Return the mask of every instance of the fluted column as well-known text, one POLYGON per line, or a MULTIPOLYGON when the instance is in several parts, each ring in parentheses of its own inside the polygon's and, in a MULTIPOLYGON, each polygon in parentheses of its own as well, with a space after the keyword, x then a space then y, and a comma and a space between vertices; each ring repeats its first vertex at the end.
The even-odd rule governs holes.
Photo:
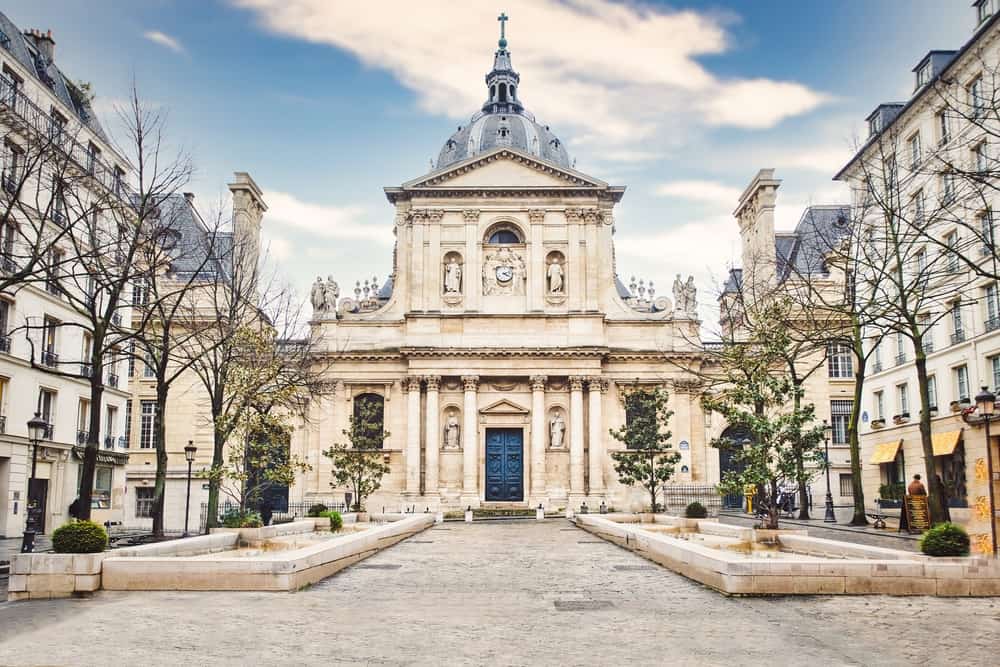
POLYGON ((591 495, 599 495, 604 493, 603 467, 605 455, 602 411, 603 393, 607 386, 606 381, 599 377, 588 378, 589 404, 589 491, 591 495))
POLYGON ((426 403, 425 434, 425 496, 437 496, 439 481, 439 453, 441 436, 439 422, 439 394, 440 376, 429 376, 425 378, 427 391, 426 403))
POLYGON ((407 494, 419 494, 420 470, 420 377, 408 377, 404 384, 408 392, 407 429, 405 457, 406 484, 405 489, 407 494))
POLYGON ((584 494, 584 430, 583 407, 583 377, 570 377, 570 490, 570 494, 584 494))
POLYGON ((478 409, 477 400, 478 376, 462 376, 464 390, 463 457, 463 502, 468 503, 478 500, 478 489, 477 485, 478 473, 478 450, 477 419, 478 409))
POLYGON ((546 489, 546 462, 545 453, 546 437, 545 400, 544 396, 546 376, 532 376, 530 380, 532 393, 531 434, 531 496, 544 496, 546 489))

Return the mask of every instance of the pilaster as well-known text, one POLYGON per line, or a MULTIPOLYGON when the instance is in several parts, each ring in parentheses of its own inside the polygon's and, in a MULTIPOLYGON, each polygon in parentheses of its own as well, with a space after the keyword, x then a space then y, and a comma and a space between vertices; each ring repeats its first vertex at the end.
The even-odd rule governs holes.
POLYGON ((463 483, 462 504, 466 506, 479 506, 478 479, 478 445, 479 441, 478 432, 478 376, 463 376, 464 401, 463 412, 463 483))

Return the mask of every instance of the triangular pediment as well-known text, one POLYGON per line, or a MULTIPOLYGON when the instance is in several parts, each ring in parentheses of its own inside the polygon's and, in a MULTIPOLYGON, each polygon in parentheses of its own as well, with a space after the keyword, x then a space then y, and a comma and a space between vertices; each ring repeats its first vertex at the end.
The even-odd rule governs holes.
POLYGON ((525 415, 529 413, 528 409, 517 404, 507 399, 502 399, 485 407, 480 410, 480 414, 495 415, 525 415))
POLYGON ((499 188, 585 188, 606 189, 609 184, 572 169, 562 167, 513 148, 497 148, 490 151, 451 165, 404 184, 402 189, 499 188))

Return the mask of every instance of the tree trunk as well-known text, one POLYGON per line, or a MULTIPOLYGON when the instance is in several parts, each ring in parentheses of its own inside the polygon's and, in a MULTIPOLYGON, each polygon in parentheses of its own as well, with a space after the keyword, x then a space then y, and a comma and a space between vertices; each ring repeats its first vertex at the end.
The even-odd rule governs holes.
POLYGON ((866 361, 863 351, 863 338, 860 324, 857 317, 852 317, 853 348, 857 351, 862 351, 857 355, 857 369, 853 397, 853 406, 848 427, 848 435, 852 476, 852 488, 854 511, 850 524, 854 526, 864 526, 869 524, 866 515, 861 468, 859 434, 858 430, 862 401, 862 395, 866 370, 866 361))
POLYGON ((920 399, 919 428, 924 459, 927 487, 929 495, 928 500, 930 519, 932 525, 942 522, 946 520, 942 503, 943 491, 939 483, 935 468, 930 420, 928 379, 926 365, 926 357, 923 350, 922 337, 918 334, 913 337, 915 352, 915 361, 920 399))
MULTIPOLYGON (((801 446, 797 444, 795 454, 796 473, 798 485, 799 509, 799 514, 798 519, 803 520, 810 520, 808 504, 807 483, 810 478, 806 475, 801 446)), ((793 400, 793 407, 797 415, 801 409, 800 383, 796 381, 796 393, 793 400)))
POLYGON ((154 416, 154 436, 156 455, 156 466, 154 487, 153 516, 153 535, 162 536, 164 532, 165 483, 166 481, 168 460, 165 437, 165 422, 168 388, 163 378, 159 377, 157 381, 156 412, 154 416))
POLYGON ((221 479, 214 473, 220 469, 224 462, 224 450, 225 438, 219 427, 219 418, 221 417, 223 404, 221 382, 216 385, 215 394, 212 399, 213 435, 213 445, 212 474, 209 481, 209 491, 207 507, 207 517, 206 530, 218 526, 218 509, 221 479))
POLYGON ((82 520, 89 520, 91 516, 93 487, 98 453, 100 448, 101 410, 104 389, 103 380, 103 366, 101 362, 100 355, 94 354, 91 359, 90 396, 91 406, 88 423, 89 430, 84 451, 83 465, 78 492, 79 501, 78 506, 78 518, 82 520))

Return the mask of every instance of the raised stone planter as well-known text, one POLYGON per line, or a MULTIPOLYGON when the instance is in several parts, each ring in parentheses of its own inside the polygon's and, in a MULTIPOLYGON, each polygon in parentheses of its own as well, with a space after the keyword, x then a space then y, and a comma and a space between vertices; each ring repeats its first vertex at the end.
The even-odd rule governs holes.
POLYGON ((62 598, 77 595, 87 595, 101 588, 102 576, 102 562, 109 552, 90 554, 54 554, 48 553, 18 554, 13 557, 8 586, 8 601, 44 598, 62 598))

